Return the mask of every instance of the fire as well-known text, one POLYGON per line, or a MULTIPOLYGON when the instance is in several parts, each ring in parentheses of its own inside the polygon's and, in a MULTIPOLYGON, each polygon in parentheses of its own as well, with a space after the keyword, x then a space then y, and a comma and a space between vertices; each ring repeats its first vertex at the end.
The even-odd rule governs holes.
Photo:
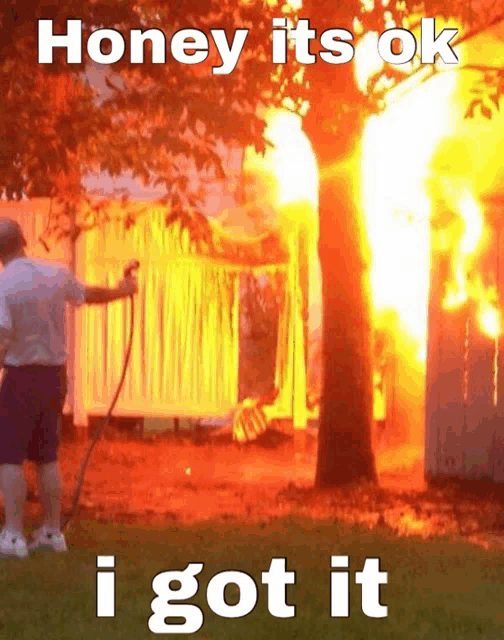
POLYGON ((446 296, 443 302, 444 309, 453 310, 466 303, 469 297, 469 284, 466 274, 470 271, 474 255, 481 241, 483 233, 483 215, 478 205, 469 193, 464 193, 460 199, 457 207, 458 217, 447 229, 440 232, 445 236, 442 241, 451 250, 452 258, 452 281, 448 283, 446 296), (461 226, 460 231, 456 228, 461 226))
POLYGON ((372 258, 371 280, 374 306, 377 324, 387 310, 394 309, 399 317, 399 328, 418 342, 417 356, 420 364, 424 353, 427 333, 427 308, 429 281, 431 203, 428 192, 429 169, 431 158, 442 137, 449 134, 451 129, 450 99, 455 89, 455 74, 445 74, 417 87, 405 96, 390 104, 382 114, 368 119, 363 140, 362 181, 362 197, 372 258))
MULTIPOLYGON (((456 103, 457 73, 442 73, 400 95, 391 93, 383 113, 368 119, 362 146, 362 197, 372 258, 371 276, 373 300, 377 327, 386 322, 384 312, 393 310, 398 314, 399 329, 417 342, 417 365, 423 366, 426 350, 431 235, 430 222, 437 213, 432 195, 432 182, 437 181, 450 208, 455 222, 437 233, 436 243, 444 242, 451 252, 452 275, 443 304, 445 309, 455 309, 471 300, 476 306, 476 315, 479 327, 486 335, 495 338, 502 332, 495 287, 484 285, 480 274, 474 272, 477 258, 485 247, 487 236, 482 208, 472 191, 471 176, 457 176, 457 158, 452 158, 454 169, 449 175, 436 174, 432 166, 434 157, 442 141, 454 135, 455 113, 461 107, 456 103)), ((381 68, 376 50, 376 34, 366 34, 356 52, 356 80, 363 91, 370 75, 379 72, 381 68)))
MULTIPOLYGON (((410 435, 423 431, 422 413, 424 409, 421 398, 425 372, 427 337, 427 315, 430 279, 431 251, 440 249, 449 257, 450 271, 442 304, 446 312, 467 306, 481 333, 497 341, 502 332, 502 321, 497 289, 480 267, 491 233, 485 221, 483 206, 478 200, 474 177, 467 169, 467 162, 448 145, 450 157, 443 156, 444 143, 457 139, 461 107, 457 74, 443 69, 428 80, 429 69, 421 68, 402 85, 406 88, 388 92, 384 112, 367 120, 361 150, 361 204, 365 217, 371 256, 371 285, 375 329, 386 336, 384 351, 375 354, 377 371, 381 368, 380 383, 375 390, 375 417, 378 425, 390 416, 391 426, 402 428, 400 420, 407 421, 410 435), (403 411, 397 419, 397 406, 403 411)), ((355 79, 362 92, 367 90, 368 79, 384 68, 376 52, 376 34, 367 34, 355 53, 355 79)))
POLYGON ((264 156, 256 154, 252 148, 247 149, 245 160, 246 170, 250 172, 258 171, 264 175, 273 176, 276 187, 276 193, 274 198, 276 206, 281 208, 293 203, 305 202, 316 208, 318 200, 318 176, 316 159, 308 139, 302 129, 301 117, 291 112, 280 110, 269 110, 265 117, 267 124, 265 136, 275 146, 267 150, 264 156))
POLYGON ((284 3, 281 3, 280 0, 266 0, 266 4, 271 7, 276 7, 280 5, 281 10, 290 10, 297 11, 302 8, 302 0, 288 0, 284 3))
POLYGON ((384 63, 378 53, 378 40, 379 34, 376 32, 369 32, 363 35, 355 52, 354 60, 355 64, 355 76, 357 85, 361 91, 365 92, 369 78, 383 69, 384 63))
MULTIPOLYGON (((252 147, 246 150, 243 166, 246 182, 252 186, 252 193, 246 193, 249 203, 260 209, 264 217, 270 211, 267 223, 281 234, 288 247, 292 260, 307 266, 307 288, 301 293, 309 308, 308 319, 310 332, 319 329, 321 321, 321 279, 317 248, 319 231, 318 210, 318 170, 316 158, 310 143, 302 128, 302 118, 296 114, 285 110, 270 109, 264 115, 267 124, 265 136, 274 146, 267 149, 264 155, 258 155, 252 147)), ((296 394, 297 399, 307 397, 304 376, 295 376, 296 394)), ((298 328, 302 331, 301 308, 296 320, 298 328)), ((308 394, 318 395, 318 391, 309 388, 308 394)))
POLYGON ((494 306, 489 305, 482 308, 479 314, 479 325, 482 331, 487 335, 495 338, 499 336, 501 332, 501 315, 498 309, 494 306))
POLYGON ((465 190, 459 198, 456 209, 458 216, 457 221, 462 228, 459 232, 449 228, 444 232, 449 236, 444 240, 451 250, 452 268, 452 279, 448 284, 443 306, 447 310, 456 310, 471 301, 475 304, 476 317, 480 330, 489 337, 496 339, 501 333, 501 315, 498 305, 498 294, 495 285, 485 286, 481 274, 475 270, 476 259, 486 245, 487 236, 482 208, 469 191, 465 190))

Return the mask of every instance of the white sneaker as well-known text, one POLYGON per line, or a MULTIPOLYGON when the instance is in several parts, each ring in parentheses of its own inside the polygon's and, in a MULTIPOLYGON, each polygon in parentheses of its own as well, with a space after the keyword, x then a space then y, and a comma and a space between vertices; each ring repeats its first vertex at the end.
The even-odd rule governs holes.
POLYGON ((28 551, 26 541, 23 535, 17 533, 13 533, 4 529, 0 534, 0 558, 5 557, 12 556, 20 558, 26 558, 28 555, 28 551))
POLYGON ((33 540, 28 547, 29 550, 51 550, 60 553, 67 551, 67 546, 64 534, 60 532, 49 531, 45 526, 35 532, 33 540))

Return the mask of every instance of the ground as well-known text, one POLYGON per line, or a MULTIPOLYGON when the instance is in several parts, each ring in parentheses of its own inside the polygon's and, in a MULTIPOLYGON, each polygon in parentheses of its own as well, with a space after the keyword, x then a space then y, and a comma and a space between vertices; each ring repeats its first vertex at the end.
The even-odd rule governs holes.
MULTIPOLYGON (((316 492, 312 487, 315 467, 315 446, 301 452, 288 440, 261 445, 251 444, 241 448, 231 443, 196 444, 190 439, 167 435, 148 440, 113 437, 100 440, 95 448, 83 482, 78 518, 93 518, 100 521, 190 524, 210 520, 268 523, 277 518, 288 515, 353 523, 373 528, 383 526, 401 535, 418 535, 426 538, 435 535, 462 536, 486 548, 504 548, 504 520, 502 516, 502 497, 491 486, 469 493, 453 486, 440 489, 426 487, 423 477, 423 462, 420 449, 408 446, 379 453, 377 459, 380 482, 379 487, 357 486, 316 492)), ((65 442, 60 449, 64 484, 64 511, 69 514, 78 473, 89 444, 65 442)), ((28 513, 38 519, 40 512, 33 475, 30 468, 28 513)))

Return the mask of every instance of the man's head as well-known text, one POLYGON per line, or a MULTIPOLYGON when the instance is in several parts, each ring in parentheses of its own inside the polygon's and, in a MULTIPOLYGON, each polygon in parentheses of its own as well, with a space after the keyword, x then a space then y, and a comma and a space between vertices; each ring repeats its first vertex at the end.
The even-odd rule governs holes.
POLYGON ((18 255, 24 255, 24 250, 27 244, 20 225, 16 221, 6 217, 0 217, 0 260, 4 263, 10 259, 18 255))

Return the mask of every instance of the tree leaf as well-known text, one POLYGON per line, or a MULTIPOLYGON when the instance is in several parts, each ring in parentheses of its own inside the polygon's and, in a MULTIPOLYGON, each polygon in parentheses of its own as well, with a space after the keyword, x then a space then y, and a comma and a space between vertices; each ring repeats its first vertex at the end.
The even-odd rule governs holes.
POLYGON ((492 112, 490 108, 483 104, 481 106, 481 112, 484 118, 491 119, 492 117, 492 112))
POLYGON ((482 100, 480 99, 473 99, 470 103, 468 108, 464 116, 465 119, 474 117, 475 110, 478 105, 482 104, 482 100))

